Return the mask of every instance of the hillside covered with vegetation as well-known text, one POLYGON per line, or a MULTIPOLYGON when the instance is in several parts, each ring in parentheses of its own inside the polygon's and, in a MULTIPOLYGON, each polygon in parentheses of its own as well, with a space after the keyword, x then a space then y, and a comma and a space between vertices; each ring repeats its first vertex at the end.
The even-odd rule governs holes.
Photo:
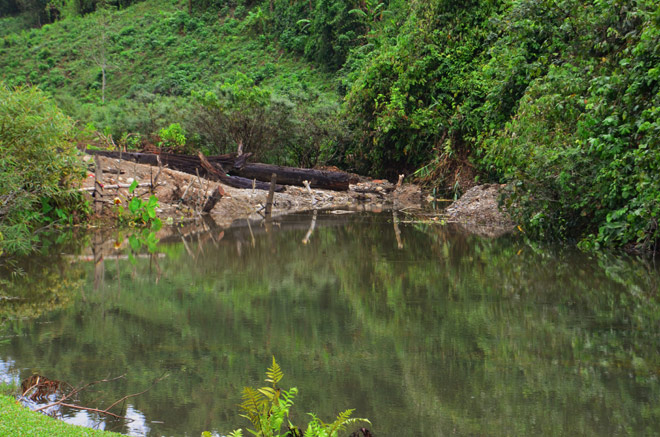
POLYGON ((376 176, 393 177, 399 173, 414 174, 419 181, 456 193, 477 182, 507 182, 506 203, 528 236, 545 239, 571 239, 585 248, 632 245, 653 249, 660 236, 657 216, 660 209, 660 6, 656 0, 475 0, 460 2, 445 0, 306 0, 211 0, 197 1, 147 0, 143 2, 79 0, 0 0, 0 79, 9 87, 36 85, 52 97, 63 112, 78 122, 78 144, 154 146, 180 151, 228 152, 239 148, 269 162, 306 166, 329 164, 376 176))

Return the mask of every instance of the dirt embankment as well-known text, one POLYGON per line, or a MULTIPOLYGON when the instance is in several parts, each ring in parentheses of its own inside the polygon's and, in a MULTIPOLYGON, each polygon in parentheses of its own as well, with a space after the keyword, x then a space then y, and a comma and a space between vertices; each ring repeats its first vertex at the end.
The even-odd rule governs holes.
MULTIPOLYGON (((102 183, 104 187, 130 184, 136 179, 140 184, 153 183, 154 187, 138 187, 133 194, 147 199, 152 192, 159 198, 158 216, 165 221, 170 219, 175 222, 182 222, 199 216, 204 203, 213 191, 220 187, 225 194, 210 212, 210 215, 219 226, 227 226, 237 219, 257 220, 263 217, 268 191, 256 189, 237 189, 217 182, 174 170, 133 163, 133 162, 97 156, 102 170, 102 183)), ((398 188, 386 181, 364 181, 350 187, 349 191, 335 191, 319 189, 308 190, 304 187, 286 186, 284 191, 275 193, 272 212, 273 216, 315 209, 349 209, 368 206, 381 207, 392 205, 398 208, 410 207, 419 208, 422 200, 421 191, 416 185, 404 184, 398 188)), ((131 197, 127 188, 104 188, 101 200, 103 204, 103 215, 113 215, 118 211, 115 202, 124 202, 131 197)), ((95 183, 94 157, 86 156, 90 170, 83 187, 91 193, 95 183)))
POLYGON ((459 199, 448 207, 445 211, 446 220, 453 223, 457 223, 470 232, 475 234, 492 237, 499 236, 510 232, 515 229, 515 224, 505 210, 499 204, 500 192, 504 186, 497 184, 487 184, 474 187, 470 189, 459 199))
MULTIPOLYGON (((90 172, 82 188, 92 193, 95 182, 95 158, 99 162, 102 172, 102 183, 104 187, 120 185, 126 186, 136 180, 141 184, 152 183, 153 187, 146 186, 137 188, 133 194, 146 199, 153 193, 159 198, 158 216, 163 220, 176 223, 185 222, 200 216, 203 205, 211 194, 220 187, 225 194, 207 216, 218 226, 227 227, 237 220, 259 220, 263 218, 268 191, 256 189, 238 189, 210 180, 178 171, 111 158, 86 156, 90 172)), ((403 184, 398 187, 388 181, 364 179, 346 191, 337 191, 288 186, 281 192, 275 193, 272 215, 276 216, 317 209, 381 210, 386 208, 414 210, 422 209, 422 191, 417 185, 403 184)), ((499 195, 503 185, 489 184, 472 187, 457 201, 452 204, 441 214, 447 222, 456 223, 469 232, 484 236, 495 237, 512 231, 516 226, 499 204, 499 195)), ((117 214, 117 202, 124 204, 132 195, 128 193, 128 188, 104 188, 101 200, 103 204, 102 216, 109 217, 117 214)))

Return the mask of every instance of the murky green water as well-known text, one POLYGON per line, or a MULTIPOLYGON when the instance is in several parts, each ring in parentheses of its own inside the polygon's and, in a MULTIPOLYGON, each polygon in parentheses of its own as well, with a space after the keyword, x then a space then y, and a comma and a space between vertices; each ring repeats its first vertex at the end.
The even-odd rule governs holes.
MULTIPOLYGON (((321 213, 310 237, 311 214, 290 217, 267 233, 260 227, 243 227, 162 241, 158 257, 140 257, 135 260, 106 256, 102 263, 80 255, 81 249, 63 249, 69 254, 33 259, 24 266, 27 276, 15 279, 1 295, 22 298, 0 300, 0 315, 5 321, 0 348, 0 377, 19 380, 36 372, 75 385, 125 373, 123 380, 99 386, 80 401, 104 407, 125 395, 147 389, 155 378, 169 375, 144 394, 126 401, 122 414, 135 420, 130 423, 101 418, 98 427, 136 435, 199 435, 204 429, 222 434, 248 424, 237 411, 242 386, 260 384, 273 354, 285 370, 284 387, 298 386, 295 420, 305 421, 304 413, 316 412, 326 421, 345 408, 356 408, 356 416, 370 418, 377 436, 503 435, 655 435, 660 429, 660 322, 659 271, 652 263, 625 257, 596 256, 532 247, 519 238, 482 239, 445 226, 399 223, 399 240, 389 213, 370 215, 336 215, 321 213)), ((83 424, 95 419, 84 412, 64 411, 67 420, 83 424)))

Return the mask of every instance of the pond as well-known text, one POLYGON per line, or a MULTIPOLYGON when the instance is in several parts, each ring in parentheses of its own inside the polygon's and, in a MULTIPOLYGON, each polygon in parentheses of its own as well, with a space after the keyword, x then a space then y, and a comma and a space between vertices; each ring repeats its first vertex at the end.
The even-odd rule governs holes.
POLYGON ((531 244, 518 235, 491 239, 466 234, 456 227, 410 220, 406 214, 337 214, 323 212, 287 216, 271 226, 253 224, 189 234, 177 231, 159 243, 156 254, 128 255, 124 248, 111 255, 113 242, 92 234, 20 265, 24 274, 7 277, 1 302, 0 379, 18 381, 36 373, 77 386, 110 377, 125 376, 82 393, 80 404, 103 407, 127 395, 149 389, 144 394, 126 399, 119 412, 133 421, 99 418, 85 411, 61 410, 65 420, 134 435, 198 436, 205 430, 220 436, 249 424, 238 413, 242 387, 261 385, 274 355, 286 374, 280 386, 298 388, 293 420, 304 424, 312 411, 328 422, 346 408, 356 408, 354 416, 370 418, 372 433, 379 436, 506 435, 652 435, 660 428, 660 322, 659 271, 652 261, 623 256, 590 255, 570 250, 531 244))

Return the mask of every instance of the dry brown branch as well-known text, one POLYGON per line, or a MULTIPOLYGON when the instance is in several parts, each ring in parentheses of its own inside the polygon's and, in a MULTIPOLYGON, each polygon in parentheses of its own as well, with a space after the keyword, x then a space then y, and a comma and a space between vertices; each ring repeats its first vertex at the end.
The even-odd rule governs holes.
MULTIPOLYGON (((35 409, 34 411, 42 411, 57 406, 93 412, 114 417, 115 418, 127 420, 132 420, 122 416, 118 415, 110 411, 112 408, 130 398, 142 395, 155 386, 159 382, 169 375, 166 375, 156 378, 148 388, 140 392, 127 395, 116 401, 106 408, 104 409, 95 408, 77 405, 66 402, 69 399, 92 386, 100 383, 111 382, 123 378, 127 374, 124 374, 114 378, 100 380, 89 383, 79 388, 74 388, 56 401, 35 409)), ((34 387, 34 386, 24 392, 24 395, 34 387)), ((39 383, 39 378, 37 378, 37 382, 36 387, 39 383)))
POLYGON ((34 411, 40 411, 57 405, 61 405, 61 403, 79 393, 85 390, 94 385, 101 383, 110 382, 123 378, 127 374, 124 374, 114 378, 100 380, 91 382, 79 388, 73 388, 70 392, 65 394, 62 398, 57 401, 35 409, 34 411))
POLYGON ((109 410, 118 404, 132 397, 135 397, 143 394, 150 390, 152 388, 159 382, 168 377, 167 373, 164 375, 155 379, 149 387, 141 392, 128 395, 125 396, 112 404, 104 410, 102 411, 107 411, 109 410))
POLYGON ((87 407, 80 406, 73 404, 59 402, 54 405, 57 405, 75 409, 93 412, 96 412, 102 414, 111 416, 120 419, 132 421, 134 419, 130 419, 124 416, 120 416, 116 414, 112 413, 108 411, 87 407))
MULTIPOLYGON (((103 189, 111 189, 130 188, 131 184, 125 184, 121 183, 123 184, 105 185, 104 184, 103 189)), ((136 188, 149 187, 154 187, 158 185, 147 182, 146 183, 142 183, 138 184, 136 188)), ((87 187, 83 188, 79 188, 78 190, 81 191, 94 191, 96 187, 87 187)))

